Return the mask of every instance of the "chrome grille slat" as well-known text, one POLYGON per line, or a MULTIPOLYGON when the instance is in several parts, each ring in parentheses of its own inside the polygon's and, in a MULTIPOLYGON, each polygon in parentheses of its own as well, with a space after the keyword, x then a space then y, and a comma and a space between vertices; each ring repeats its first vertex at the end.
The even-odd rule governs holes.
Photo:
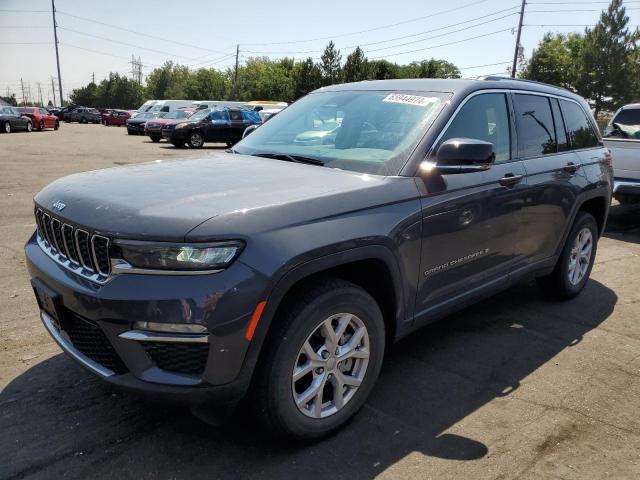
POLYGON ((37 229, 37 238, 40 248, 55 261, 74 272, 97 283, 105 283, 111 274, 111 260, 109 256, 110 239, 105 236, 90 232, 84 229, 75 227, 50 214, 41 208, 36 206, 35 217, 37 229))

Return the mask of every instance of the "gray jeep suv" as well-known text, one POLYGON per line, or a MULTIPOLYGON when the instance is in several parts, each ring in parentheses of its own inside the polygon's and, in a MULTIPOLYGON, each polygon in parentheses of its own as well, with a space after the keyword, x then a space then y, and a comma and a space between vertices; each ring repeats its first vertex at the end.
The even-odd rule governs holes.
POLYGON ((404 80, 374 81, 325 87, 299 100, 228 151, 190 160, 157 162, 72 175, 53 182, 34 197, 37 229, 24 247, 44 327, 73 359, 109 383, 156 397, 185 402, 196 409, 231 408, 248 394, 258 419, 276 434, 309 439, 319 438, 339 428, 362 407, 377 378, 387 346, 420 327, 532 275, 549 295, 566 299, 576 296, 587 283, 610 206, 612 182, 611 162, 585 100, 568 91, 530 82, 490 78, 479 80, 404 80))

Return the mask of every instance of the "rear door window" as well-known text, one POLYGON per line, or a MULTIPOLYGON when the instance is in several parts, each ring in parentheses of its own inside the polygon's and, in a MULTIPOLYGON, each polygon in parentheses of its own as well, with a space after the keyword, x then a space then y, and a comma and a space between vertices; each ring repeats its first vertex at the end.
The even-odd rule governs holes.
POLYGON ((552 108, 555 127, 558 148, 558 152, 563 152, 569 150, 568 139, 563 118, 560 108, 558 100, 554 98, 550 100, 552 108))
POLYGON ((516 109, 516 114, 518 129, 518 144, 520 156, 525 158, 530 157, 540 156, 557 152, 557 145, 552 112, 550 102, 548 97, 529 94, 516 94, 513 96, 516 109))
POLYGON ((504 93, 486 93, 471 97, 463 106, 457 114, 445 132, 441 140, 443 142, 452 138, 467 138, 481 140, 493 143, 496 155, 496 162, 507 161, 511 158, 510 149, 510 128, 506 97, 504 93))
POLYGON ((581 107, 576 103, 562 99, 560 102, 569 140, 571 150, 597 147, 599 144, 599 139, 585 113, 581 107))

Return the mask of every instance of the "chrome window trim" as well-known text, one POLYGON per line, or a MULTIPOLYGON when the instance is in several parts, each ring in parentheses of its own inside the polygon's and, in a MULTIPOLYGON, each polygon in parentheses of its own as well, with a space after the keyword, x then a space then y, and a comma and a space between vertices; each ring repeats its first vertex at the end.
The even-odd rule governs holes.
POLYGON ((91 245, 91 235, 87 231, 82 229, 76 228, 74 233, 75 243, 77 251, 78 258, 82 266, 87 270, 91 272, 96 272, 91 266, 87 266, 83 258, 80 247, 78 236, 81 232, 87 235, 88 239, 88 243, 89 253, 91 257, 93 255, 91 251, 92 250, 91 245))
POLYGON ((97 259, 95 247, 95 239, 102 239, 107 241, 107 258, 109 265, 111 265, 110 256, 108 255, 110 243, 110 238, 100 235, 95 234, 90 237, 91 254, 95 265, 95 269, 98 273, 107 277, 109 276, 110 272, 105 272, 101 271, 98 260, 97 259))
POLYGON ((76 349, 70 341, 65 338, 60 330, 58 330, 53 319, 45 312, 41 311, 40 316, 45 327, 49 333, 63 350, 83 365, 103 377, 109 377, 114 375, 116 373, 92 360, 76 349))

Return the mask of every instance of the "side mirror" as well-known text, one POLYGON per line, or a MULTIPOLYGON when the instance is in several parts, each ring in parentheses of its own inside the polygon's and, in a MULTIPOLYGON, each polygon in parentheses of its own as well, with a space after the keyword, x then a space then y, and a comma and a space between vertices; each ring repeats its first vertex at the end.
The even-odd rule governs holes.
POLYGON ((496 158, 494 145, 492 143, 477 139, 461 138, 452 138, 442 143, 437 151, 435 168, 440 172, 444 174, 463 173, 467 173, 488 170, 493 164, 496 158))
POLYGON ((255 124, 251 125, 246 128, 245 129, 242 135, 242 138, 244 138, 254 131, 260 126, 258 125, 255 124))

